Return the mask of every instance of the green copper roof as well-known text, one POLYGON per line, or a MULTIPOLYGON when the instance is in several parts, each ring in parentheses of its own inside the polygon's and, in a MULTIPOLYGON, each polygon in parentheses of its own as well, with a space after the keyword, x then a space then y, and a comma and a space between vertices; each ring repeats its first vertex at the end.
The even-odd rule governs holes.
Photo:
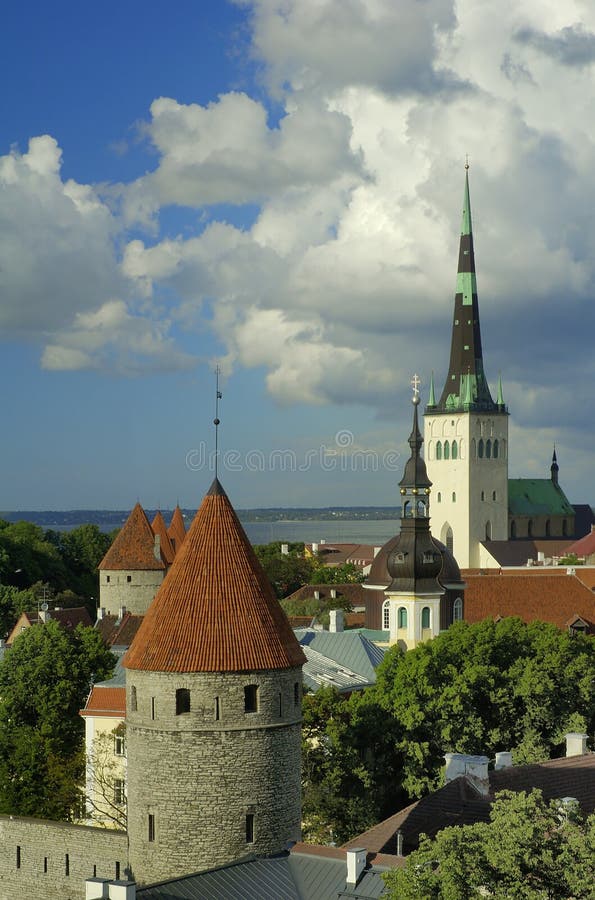
POLYGON ((468 168, 468 164, 466 164, 464 199, 464 205, 462 217, 461 231, 461 235, 472 235, 472 227, 471 210, 469 189, 468 168))
POLYGON ((504 406, 502 383, 501 375, 499 375, 498 383, 497 400, 497 406, 504 406))
POLYGON ((516 516, 559 515, 574 516, 574 510, 560 487, 554 484, 550 478, 536 479, 508 479, 508 497, 509 515, 516 516))
POLYGON ((434 379, 434 373, 432 370, 431 376, 429 393, 428 406, 435 406, 436 404, 435 398, 434 379))

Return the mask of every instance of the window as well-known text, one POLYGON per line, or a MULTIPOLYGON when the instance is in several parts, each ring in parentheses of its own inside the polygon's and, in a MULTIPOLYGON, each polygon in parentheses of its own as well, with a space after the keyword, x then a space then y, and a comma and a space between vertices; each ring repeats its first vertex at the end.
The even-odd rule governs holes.
POLYGON ((48 857, 44 857, 43 871, 46 875, 48 871, 48 857))
POLYGON ((294 685, 294 706, 298 706, 299 704, 299 693, 300 695, 299 686, 299 682, 295 682, 294 685))
POLYGON ((390 630, 390 601, 385 599, 383 606, 383 630, 390 630))
POLYGON ((148 842, 155 842, 155 818, 154 814, 148 814, 148 842))
POLYGON ((452 445, 452 459, 455 460, 458 458, 458 449, 457 442, 453 440, 452 445))
POLYGON ((497 493, 498 492, 494 491, 492 493, 492 500, 495 501, 497 500, 497 493))
POLYGON ((116 860, 115 865, 115 879, 116 881, 120 880, 120 862, 116 860))
POLYGON ((532 520, 529 519, 527 527, 527 534, 530 539, 533 535, 533 524, 532 520))
POLYGON ((17 844, 16 851, 16 868, 19 869, 21 868, 21 847, 17 844))
POLYGON ((246 843, 254 843, 254 814, 247 814, 245 820, 246 843))
POLYGON ((398 628, 401 629, 407 628, 407 608, 401 607, 398 611, 398 628))
POLYGON ((486 458, 490 459, 492 454, 492 446, 491 441, 489 438, 486 442, 486 449, 485 447, 486 453, 486 458))
POLYGON ((498 439, 494 439, 493 446, 493 458, 496 459, 499 457, 499 443, 498 439))
POLYGON ((131 711, 136 712, 137 710, 137 690, 135 686, 131 686, 130 693, 130 705, 131 711))
POLYGON ((116 734, 114 737, 114 755, 119 756, 125 756, 125 740, 123 735, 116 734))
POLYGON ((453 503, 456 502, 456 492, 452 492, 452 501, 453 503))
POLYGON ((444 444, 444 459, 447 460, 450 458, 450 445, 448 439, 444 444))
POLYGON ((480 439, 478 443, 478 458, 483 458, 484 456, 484 444, 483 439, 480 439))
POLYGON ((70 874, 70 868, 69 855, 67 852, 65 855, 65 876, 69 876, 70 874))
POLYGON ((551 527, 550 520, 546 520, 545 527, 545 536, 549 538, 550 537, 551 527))
POLYGON ((412 516, 411 507, 411 503, 410 501, 406 501, 403 507, 403 517, 408 518, 412 516))
POLYGON ((424 607, 421 612, 421 624, 422 630, 429 629, 430 627, 431 616, 431 612, 429 607, 424 607))
POLYGON ((127 579, 126 577, 127 583, 131 583, 132 579, 132 577, 131 575, 127 575, 127 579))
POLYGON ((106 583, 110 583, 110 575, 106 575, 106 583))
POLYGON ((155 702, 155 697, 151 697, 151 719, 154 720, 155 718, 156 709, 155 702))
POLYGON ((244 687, 244 704, 246 713, 255 712, 258 710, 258 686, 254 684, 251 684, 244 687))
POLYGON ((462 598, 458 597, 454 600, 453 607, 453 622, 457 622, 462 620, 463 616, 463 603, 462 598))
POLYGON ((215 721, 219 721, 220 719, 220 699, 217 695, 215 698, 214 709, 214 713, 215 721))
POLYGON ((517 533, 517 529, 516 522, 512 519, 510 526, 510 535, 511 539, 516 539, 517 533))
POLYGON ((487 520, 485 528, 485 537, 486 541, 491 541, 492 537, 492 529, 491 522, 487 520))
POLYGON ((440 503, 441 501, 441 492, 438 492, 437 495, 437 502, 440 503))
POLYGON ((476 442, 475 438, 471 438, 471 458, 475 459, 476 455, 476 442))
POLYGON ((437 441, 436 448, 436 459, 441 461, 442 457, 442 445, 441 441, 437 441))
POLYGON ((451 527, 449 526, 446 532, 446 538, 445 542, 447 549, 451 552, 453 551, 454 543, 453 532, 451 527))
POLYGON ((122 779, 114 779, 114 803, 117 805, 121 805, 125 803, 125 781, 122 779))
POLYGON ((283 713, 282 694, 283 693, 279 692, 278 697, 278 713, 279 717, 282 717, 283 713))
POLYGON ((481 491, 481 500, 482 502, 485 501, 485 492, 483 491, 481 491))
POLYGON ((176 715, 178 715, 190 712, 190 690, 185 688, 176 689, 176 715))

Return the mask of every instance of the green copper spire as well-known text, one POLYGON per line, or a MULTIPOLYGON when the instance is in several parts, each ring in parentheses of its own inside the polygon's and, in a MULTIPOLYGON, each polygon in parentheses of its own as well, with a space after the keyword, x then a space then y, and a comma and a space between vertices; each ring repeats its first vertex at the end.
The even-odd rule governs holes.
POLYGON ((428 405, 430 407, 435 407, 436 404, 435 399, 434 376, 434 372, 432 370, 431 375, 429 394, 428 405))
POLYGON ((497 405, 502 407, 505 405, 503 396, 502 381, 501 374, 499 374, 498 382, 497 401, 497 405))
POLYGON ((449 370, 445 385, 437 406, 438 411, 453 412, 457 410, 498 411, 498 407, 493 401, 484 372, 475 267, 468 171, 469 166, 466 162, 465 171, 464 200, 460 240, 449 370))

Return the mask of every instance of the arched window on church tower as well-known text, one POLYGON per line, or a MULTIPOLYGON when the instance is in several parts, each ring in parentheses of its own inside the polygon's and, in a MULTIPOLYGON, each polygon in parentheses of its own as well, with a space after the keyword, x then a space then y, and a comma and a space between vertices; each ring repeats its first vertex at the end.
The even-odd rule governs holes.
POLYGON ((458 458, 458 449, 456 440, 452 440, 452 459, 455 460, 458 458))
POLYGON ((436 459, 441 461, 442 457, 442 444, 440 440, 438 440, 436 444, 436 459))
POLYGON ((492 537, 492 529, 491 522, 487 520, 485 528, 485 537, 486 541, 491 541, 492 537))
POLYGON ((493 458, 496 459, 499 457, 499 442, 497 438, 495 438, 493 444, 493 458))
POLYGON ((403 629, 407 628, 408 618, 407 614, 407 610, 404 606, 398 609, 398 628, 403 629))
POLYGON ((568 532, 568 524, 566 519, 564 519, 562 523, 562 533, 564 537, 566 537, 568 532))
POLYGON ((533 523, 531 519, 529 519, 527 527, 527 534, 529 538, 533 538, 533 523))
POLYGON ((477 451, 475 438, 472 438, 470 448, 471 446, 471 458, 474 459, 476 458, 477 451))
POLYGON ((550 520, 546 520, 545 527, 545 536, 549 538, 551 535, 551 525, 550 520))
POLYGON ((517 528, 516 523, 513 519, 510 524, 510 538, 512 539, 516 539, 517 533, 517 528))
POLYGON ((448 550, 452 552, 454 544, 453 534, 452 527, 448 526, 446 531, 445 540, 445 544, 448 550))
POLYGON ((447 460, 450 458, 450 445, 448 440, 446 440, 444 444, 444 459, 447 460))
POLYGON ((453 622, 457 622, 462 620, 463 616, 463 603, 462 598, 458 597, 454 600, 453 607, 453 622))
POLYGON ((431 625, 431 611, 429 607, 423 607, 421 613, 421 626, 422 630, 430 629, 431 625))
POLYGON ((484 456, 484 443, 482 438, 481 437, 478 443, 478 458, 482 459, 484 456))
POLYGON ((490 459, 492 455, 492 446, 491 441, 489 438, 486 442, 485 450, 486 458, 490 459))
POLYGON ((382 624, 383 630, 390 630, 390 602, 388 599, 384 601, 382 611, 382 624))

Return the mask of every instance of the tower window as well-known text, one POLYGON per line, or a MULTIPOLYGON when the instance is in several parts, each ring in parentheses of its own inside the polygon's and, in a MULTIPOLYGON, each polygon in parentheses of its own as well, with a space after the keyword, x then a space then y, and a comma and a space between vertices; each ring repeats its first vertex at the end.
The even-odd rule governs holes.
POLYGON ((19 869, 21 868, 21 847, 17 844, 16 851, 16 868, 19 869))
POLYGON ((494 439, 493 446, 493 458, 496 459, 499 457, 499 443, 498 439, 494 439))
POLYGON ((298 706, 299 704, 299 682, 295 682, 294 685, 294 706, 298 706))
POLYGON ((463 603, 462 598, 458 597, 454 600, 453 607, 453 622, 457 622, 462 620, 463 616, 463 603))
POLYGON ((131 711, 136 712, 137 710, 137 691, 136 686, 131 686, 130 691, 130 707, 131 711))
POLYGON ((70 873, 70 866, 69 855, 67 852, 65 855, 65 876, 69 877, 70 873))
POLYGON ((244 687, 244 705, 246 713, 257 712, 258 708, 258 686, 255 684, 251 684, 244 687))
POLYGON ((550 537, 551 527, 550 520, 547 520, 545 524, 545 536, 549 538, 550 537))
POLYGON ((122 805, 125 801, 125 783, 123 779, 114 779, 114 803, 117 805, 122 805))
POLYGON ((490 439, 489 438, 486 442, 485 453, 486 451, 486 458, 490 459, 492 454, 492 444, 490 439))
POLYGON ((529 519, 527 527, 527 533, 530 538, 533 536, 533 523, 531 519, 529 519))
POLYGON ((497 492, 494 490, 492 493, 492 500, 495 501, 497 500, 497 492))
POLYGON ((458 458, 458 449, 456 440, 453 440, 452 445, 452 459, 455 460, 458 458))
POLYGON ((385 599, 383 606, 383 630, 390 630, 390 601, 385 599))
POLYGON ((219 696, 215 696, 214 711, 214 716, 216 721, 220 721, 220 700, 219 696))
POLYGON ((117 733, 114 737, 114 755, 119 756, 125 756, 125 741, 123 735, 117 733))
POLYGON ((450 445, 448 440, 446 440, 444 444, 444 459, 447 460, 450 458, 450 445))
POLYGON ((421 625, 422 629, 429 629, 430 627, 431 616, 431 612, 429 607, 424 607, 421 612, 421 625))
POLYGON ((492 528, 491 523, 489 520, 487 523, 486 521, 485 532, 485 537, 486 541, 490 541, 492 538, 492 528))
POLYGON ((178 715, 190 712, 190 690, 185 688, 176 689, 176 715, 178 715))
POLYGON ((478 458, 482 459, 484 456, 484 443, 482 438, 481 437, 478 443, 478 451, 477 449, 478 458))
POLYGON ((482 502, 485 501, 485 492, 483 491, 481 491, 481 500, 482 502))
POLYGON ((282 693, 280 691, 278 694, 278 713, 279 717, 282 717, 283 713, 282 697, 282 693))
POLYGON ((106 575, 106 583, 110 583, 110 575, 106 575))
POLYGON ((516 523, 513 519, 510 524, 510 535, 511 539, 516 539, 517 533, 517 528, 516 523))
POLYGON ((154 720, 155 718, 156 711, 155 696, 151 697, 151 719, 154 720))
POLYGON ((254 814, 247 814, 245 820, 246 843, 254 843, 254 814))
POLYGON ((127 579, 126 577, 127 583, 131 583, 132 579, 132 577, 131 575, 127 575, 127 579))
POLYGON ((407 628, 407 619, 408 621, 407 608, 401 607, 398 611, 398 628, 401 629, 407 628))
POLYGON ((448 550, 452 552, 454 545, 454 540, 452 528, 449 526, 447 529, 445 543, 448 550))
POLYGON ((148 814, 148 842, 155 842, 155 818, 154 814, 148 814))
POLYGON ((437 502, 440 503, 441 501, 441 491, 437 492, 437 502))
POLYGON ((452 492, 452 501, 453 503, 456 502, 456 492, 452 492))
POLYGON ((441 461, 442 457, 442 445, 441 441, 437 441, 436 448, 436 459, 441 461))

